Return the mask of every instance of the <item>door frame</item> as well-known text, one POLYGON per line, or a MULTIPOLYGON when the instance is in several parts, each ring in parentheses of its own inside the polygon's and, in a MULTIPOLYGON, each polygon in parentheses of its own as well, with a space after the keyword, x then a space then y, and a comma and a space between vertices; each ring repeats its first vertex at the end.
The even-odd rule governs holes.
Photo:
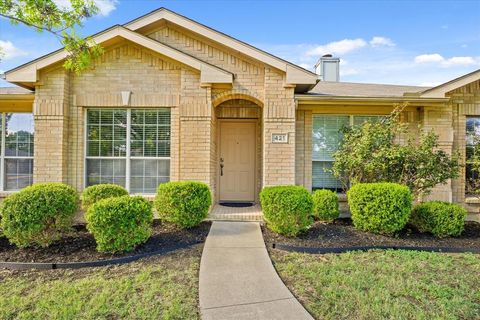
POLYGON ((259 119, 233 119, 217 119, 217 128, 216 159, 216 183, 217 187, 215 193, 216 202, 219 203, 220 201, 220 187, 221 189, 220 180, 220 161, 221 139, 221 123, 254 123, 254 146, 255 152, 254 169, 254 203, 259 203, 259 190, 258 180, 259 176, 258 171, 259 165, 258 138, 259 131, 258 129, 259 119))

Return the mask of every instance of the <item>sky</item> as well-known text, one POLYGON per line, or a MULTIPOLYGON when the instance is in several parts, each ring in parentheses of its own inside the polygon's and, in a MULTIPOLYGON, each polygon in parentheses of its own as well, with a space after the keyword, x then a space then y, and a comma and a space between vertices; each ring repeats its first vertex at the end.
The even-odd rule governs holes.
MULTIPOLYGON (((84 37, 103 30, 113 25, 125 23, 160 7, 165 7, 199 22, 301 66, 311 70, 320 56, 329 53, 341 59, 340 70, 341 81, 350 82, 377 83, 434 86, 480 68, 480 0, 432 1, 242 1, 238 0, 222 1, 181 1, 94 0, 100 9, 100 14, 86 21, 79 32, 84 37)), ((0 18, 0 46, 5 54, 0 63, 0 73, 60 48, 59 40, 49 33, 39 33, 25 26, 12 26, 7 19, 0 18)), ((7 86, 6 81, 0 80, 0 86, 7 86)), ((67 0, 54 0, 61 3, 67 0)))

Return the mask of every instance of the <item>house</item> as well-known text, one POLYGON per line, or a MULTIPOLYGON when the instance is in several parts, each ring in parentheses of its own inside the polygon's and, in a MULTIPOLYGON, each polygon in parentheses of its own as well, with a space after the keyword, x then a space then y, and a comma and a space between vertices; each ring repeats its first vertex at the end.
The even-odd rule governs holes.
MULTIPOLYGON (((33 182, 65 182, 80 190, 92 184, 109 182, 125 186, 131 193, 152 194, 160 183, 171 180, 200 180, 210 185, 216 201, 257 202, 260 189, 264 186, 298 184, 310 189, 323 188, 338 189, 338 181, 324 169, 332 165, 331 155, 340 140, 339 131, 342 126, 389 114, 396 103, 409 102, 401 117, 413 130, 432 129, 439 135, 441 148, 450 153, 458 148, 466 164, 466 131, 479 132, 480 122, 480 70, 433 88, 338 82, 338 59, 330 56, 320 57, 316 74, 174 12, 161 8, 122 25, 116 25, 93 36, 94 40, 106 49, 104 55, 94 62, 93 67, 78 75, 67 72, 61 66, 68 53, 61 49, 4 73, 4 79, 20 87, 4 89, 0 93, 0 106, 2 111, 1 194, 17 190, 33 182), (318 72, 325 81, 320 82, 318 72)), ((460 203, 468 208, 473 219, 479 219, 477 200, 465 195, 465 167, 460 178, 435 188, 430 198, 460 203)))

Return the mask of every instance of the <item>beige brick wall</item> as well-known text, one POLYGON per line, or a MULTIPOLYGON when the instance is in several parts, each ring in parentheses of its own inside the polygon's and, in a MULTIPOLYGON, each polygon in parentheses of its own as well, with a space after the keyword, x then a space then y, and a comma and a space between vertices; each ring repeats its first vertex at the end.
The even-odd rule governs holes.
POLYGON ((36 94, 36 132, 35 181, 65 181, 80 190, 84 189, 85 159, 85 110, 89 107, 124 108, 121 97, 121 91, 131 91, 130 108, 171 107, 171 180, 196 180, 208 183, 216 195, 218 187, 218 119, 258 119, 257 132, 258 146, 257 173, 257 192, 264 185, 295 184, 295 143, 296 137, 294 87, 285 87, 285 72, 267 66, 222 46, 186 33, 182 30, 168 29, 155 31, 151 36, 155 39, 234 73, 235 79, 232 86, 213 85, 201 85, 199 72, 177 62, 127 41, 106 48, 104 55, 93 63, 93 67, 79 75, 69 75, 60 68, 45 71, 36 94), (289 133, 289 144, 271 144, 271 133, 289 133))
MULTIPOLYGON (((480 80, 472 83, 445 94, 450 97, 449 106, 451 108, 453 115, 453 149, 459 151, 462 163, 465 163, 466 137, 466 118, 469 116, 480 116, 480 80)), ((462 166, 459 179, 452 180, 452 185, 453 201, 464 205, 471 214, 470 218, 480 221, 480 204, 478 200, 474 198, 466 198, 465 191, 465 168, 462 166)))

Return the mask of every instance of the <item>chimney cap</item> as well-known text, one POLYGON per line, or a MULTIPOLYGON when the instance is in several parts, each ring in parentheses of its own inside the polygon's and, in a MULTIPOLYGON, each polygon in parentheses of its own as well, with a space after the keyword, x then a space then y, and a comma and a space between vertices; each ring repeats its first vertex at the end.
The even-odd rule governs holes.
POLYGON ((331 54, 325 54, 321 57, 330 58, 334 56, 331 54))

